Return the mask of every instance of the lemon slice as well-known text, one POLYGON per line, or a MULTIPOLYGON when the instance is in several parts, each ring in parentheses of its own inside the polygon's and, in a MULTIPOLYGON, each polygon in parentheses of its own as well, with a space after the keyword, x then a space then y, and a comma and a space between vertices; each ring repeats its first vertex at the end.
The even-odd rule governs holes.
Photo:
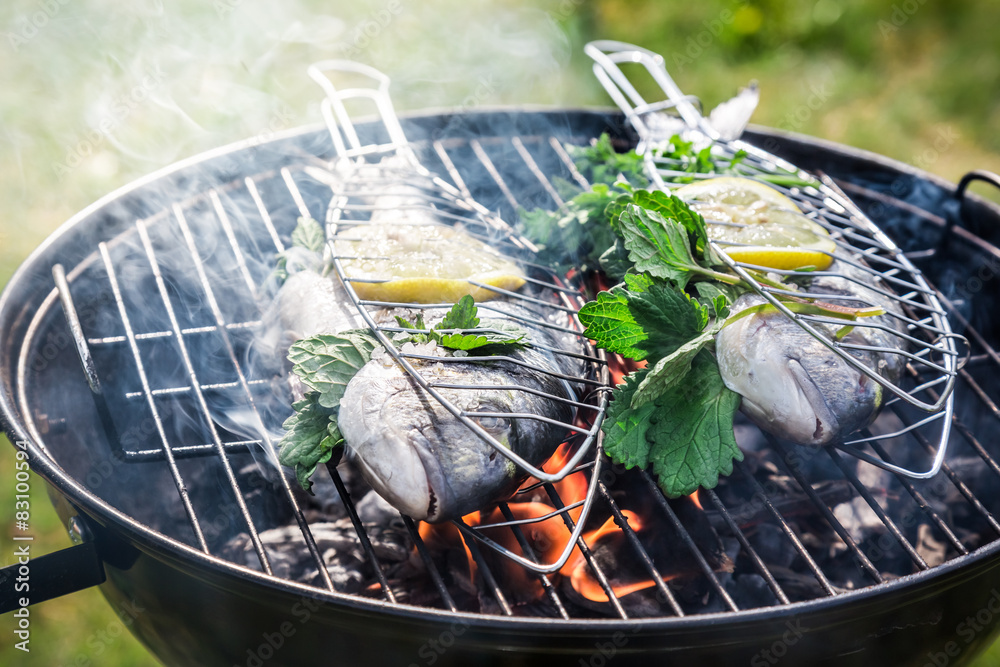
POLYGON ((811 222, 812 228, 799 225, 788 225, 773 223, 740 226, 708 225, 709 236, 733 259, 740 262, 782 270, 793 270, 808 267, 814 267, 820 270, 828 268, 833 261, 832 254, 836 249, 836 245, 824 228, 811 222))
POLYGON ((781 270, 793 270, 810 267, 822 270, 830 267, 836 246, 826 229, 801 213, 793 201, 773 188, 757 181, 736 177, 719 177, 684 186, 675 191, 676 195, 688 201, 691 208, 705 218, 709 237, 720 245, 727 255, 739 262, 781 270))
POLYGON ((775 208, 782 208, 801 213, 795 202, 774 188, 755 180, 739 177, 718 177, 684 185, 673 192, 683 200, 693 200, 737 206, 747 206, 759 202, 763 202, 775 208))
POLYGON ((779 270, 796 270, 811 267, 821 271, 827 268, 832 264, 832 258, 828 253, 832 252, 832 248, 824 245, 817 247, 757 246, 734 246, 723 248, 727 255, 737 262, 779 270))
POLYGON ((512 291, 519 289, 526 281, 523 270, 482 242, 459 229, 443 225, 369 224, 347 229, 334 237, 335 252, 341 257, 345 273, 360 298, 368 300, 411 303, 455 303, 464 295, 470 295, 478 302, 502 296, 489 287, 512 291))

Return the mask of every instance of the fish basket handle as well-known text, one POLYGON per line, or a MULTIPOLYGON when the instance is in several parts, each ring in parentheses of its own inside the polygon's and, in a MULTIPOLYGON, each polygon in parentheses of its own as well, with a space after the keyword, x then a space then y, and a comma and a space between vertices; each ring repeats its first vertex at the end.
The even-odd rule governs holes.
POLYGON ((690 127, 697 130, 712 139, 718 138, 718 134, 707 121, 696 106, 697 98, 683 93, 666 70, 663 57, 657 53, 632 44, 608 40, 588 42, 583 51, 595 61, 593 68, 595 76, 623 112, 641 138, 645 141, 666 138, 657 136, 656 128, 643 119, 649 115, 669 109, 676 109, 683 121, 690 127), (666 95, 666 99, 650 103, 646 101, 620 67, 621 63, 633 63, 642 65, 666 95))
POLYGON ((307 70, 309 75, 324 91, 326 96, 321 105, 322 114, 329 130, 338 157, 355 157, 369 153, 393 150, 400 154, 409 155, 411 151, 389 94, 390 78, 373 67, 349 60, 326 60, 313 63, 307 70), (374 103, 380 120, 390 138, 388 144, 367 144, 362 142, 357 133, 353 120, 345 105, 345 101, 353 99, 367 99, 374 103), (349 73, 369 78, 371 85, 366 87, 337 88, 327 72, 349 73))

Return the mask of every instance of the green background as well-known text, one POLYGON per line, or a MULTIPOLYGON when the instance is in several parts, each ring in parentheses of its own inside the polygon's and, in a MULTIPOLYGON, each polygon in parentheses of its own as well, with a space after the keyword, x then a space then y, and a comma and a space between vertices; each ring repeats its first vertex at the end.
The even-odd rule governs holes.
MULTIPOLYGON (((231 141, 318 121, 318 94, 304 72, 308 62, 347 55, 380 68, 393 78, 393 97, 399 110, 506 104, 568 106, 608 104, 580 48, 596 38, 630 40, 662 53, 682 90, 700 95, 709 108, 755 78, 763 94, 753 121, 879 152, 954 180, 975 167, 1000 171, 1000 10, 994 0, 880 2, 761 0, 747 2, 577 1, 376 0, 371 2, 224 0, 209 1, 7 0, 0 4, 0 285, 4 284, 25 256, 72 214, 121 185, 181 158, 231 141)), ((32 607, 32 651, 28 656, 12 648, 13 618, 0 617, 0 665, 151 665, 156 663, 130 634, 95 589, 32 607)), ((41 480, 34 478, 31 526, 36 554, 70 544, 46 499, 41 480)), ((12 561, 14 450, 0 442, 0 565, 12 561)), ((976 666, 1000 664, 1000 647, 978 659, 976 666)))

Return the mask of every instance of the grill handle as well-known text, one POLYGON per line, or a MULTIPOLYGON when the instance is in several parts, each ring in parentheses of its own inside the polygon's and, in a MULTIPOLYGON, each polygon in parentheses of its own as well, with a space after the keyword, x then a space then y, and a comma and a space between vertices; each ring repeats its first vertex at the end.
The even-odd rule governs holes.
MULTIPOLYGON (((964 223, 968 226, 970 221, 967 214, 967 199, 966 195, 969 185, 975 181, 980 181, 988 183, 1000 189, 1000 175, 990 171, 977 169, 969 172, 962 177, 957 186, 955 196, 959 201, 959 216, 964 223)), ((954 225, 953 219, 948 225, 949 229, 954 225)))
MULTIPOLYGON (((38 557, 32 556, 31 541, 15 542, 14 551, 16 557, 20 553, 19 561, 0 570, 0 615, 101 584, 107 579, 97 541, 91 539, 64 549, 38 557)), ((74 541, 94 532, 85 529, 82 517, 77 516, 70 519, 70 533, 74 541)))

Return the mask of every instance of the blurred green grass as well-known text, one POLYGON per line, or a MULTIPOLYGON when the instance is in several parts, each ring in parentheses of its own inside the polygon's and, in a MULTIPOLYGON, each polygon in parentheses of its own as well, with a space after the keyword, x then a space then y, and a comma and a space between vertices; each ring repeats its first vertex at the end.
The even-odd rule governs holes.
MULTIPOLYGON (((533 4, 517 0, 470 3, 451 0, 342 3, 335 7, 319 0, 268 3, 260 0, 233 0, 118 3, 113 0, 75 0, 64 4, 16 0, 0 3, 0 285, 4 285, 19 263, 63 221, 104 194, 177 159, 245 137, 318 121, 317 92, 303 73, 308 62, 348 54, 392 75, 394 99, 400 110, 501 104, 608 105, 580 48, 596 38, 632 41, 664 54, 681 89, 700 95, 709 108, 755 78, 763 93, 753 122, 808 134, 877 152, 921 167, 953 181, 972 168, 1000 169, 1000 43, 995 36, 997 13, 994 0, 956 0, 946 3, 875 3, 853 0, 668 3, 651 0, 549 0, 533 4)), ((8 639, 9 618, 0 620, 0 665, 146 665, 157 664, 127 632, 110 639, 121 624, 96 590, 32 607, 32 654, 21 654, 8 639)), ((37 554, 70 545, 36 478, 33 482, 32 528, 37 554)), ((13 450, 0 440, 0 544, 11 544, 13 450)), ((1000 664, 1000 645, 976 661, 977 667, 1000 664)), ((0 565, 10 562, 10 548, 3 547, 0 565)))

